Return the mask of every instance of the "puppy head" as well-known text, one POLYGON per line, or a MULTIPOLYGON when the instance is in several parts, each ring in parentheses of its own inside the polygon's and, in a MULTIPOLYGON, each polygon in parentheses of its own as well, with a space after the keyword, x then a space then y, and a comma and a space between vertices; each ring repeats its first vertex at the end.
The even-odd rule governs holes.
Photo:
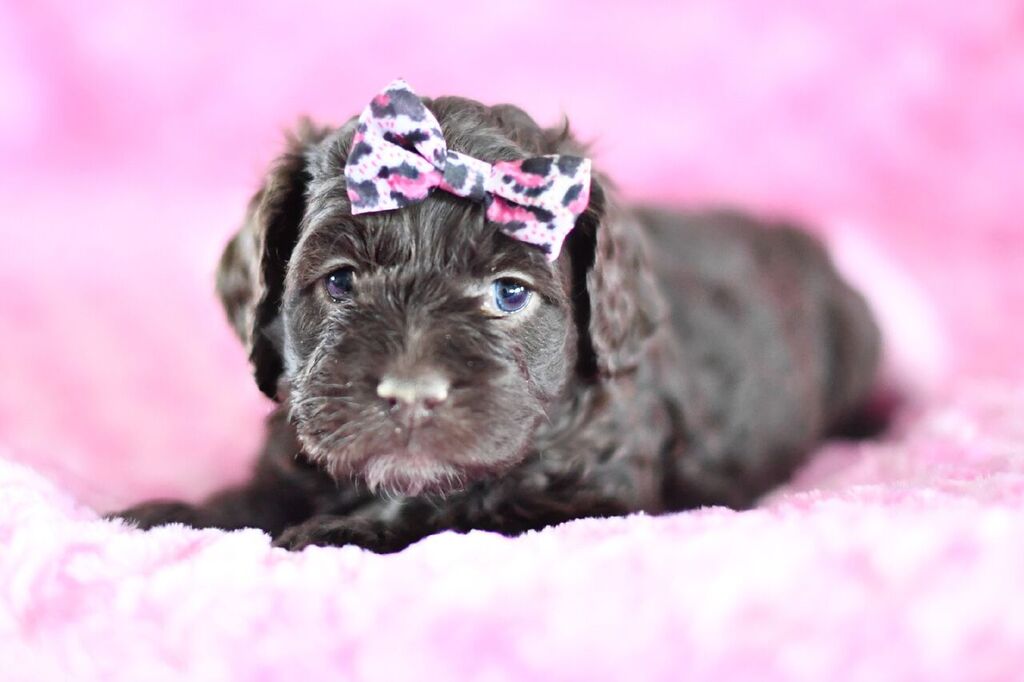
MULTIPOLYGON (((251 203, 244 226, 224 250, 217 285, 232 324, 249 350, 258 386, 270 397, 285 401, 305 452, 334 476, 359 478, 374 489, 397 494, 451 491, 514 466, 529 454, 534 437, 579 383, 599 382, 634 366, 642 343, 653 331, 652 291, 644 273, 636 241, 609 219, 603 187, 593 181, 589 209, 580 217, 557 262, 548 262, 541 250, 508 237, 485 219, 483 206, 437 190, 421 202, 397 210, 353 216, 345 188, 344 167, 355 128, 354 119, 335 131, 303 124, 251 203)), ((522 111, 510 106, 489 107, 460 97, 425 101, 440 123, 450 148, 491 163, 553 153, 580 153, 567 133, 543 130, 522 111)))

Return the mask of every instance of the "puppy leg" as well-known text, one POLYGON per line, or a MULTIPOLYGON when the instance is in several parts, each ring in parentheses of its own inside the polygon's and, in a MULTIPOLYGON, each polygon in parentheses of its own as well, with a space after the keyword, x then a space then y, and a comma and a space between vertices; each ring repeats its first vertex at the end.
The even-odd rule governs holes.
POLYGON ((157 500, 144 503, 110 515, 107 518, 121 518, 132 522, 140 528, 145 529, 170 523, 180 523, 198 528, 212 527, 230 529, 253 527, 262 529, 274 535, 288 526, 299 522, 312 515, 315 496, 310 494, 308 483, 289 478, 262 466, 252 481, 245 485, 225 490, 196 505, 175 501, 157 500))
POLYGON ((354 545, 378 553, 390 553, 399 551, 423 536, 409 532, 407 528, 373 517, 352 517, 329 515, 318 515, 304 522, 286 529, 274 538, 274 546, 296 551, 312 545, 321 546, 341 546, 354 545))
POLYGON ((286 530, 275 538, 274 545, 296 551, 310 545, 333 546, 354 545, 379 553, 396 552, 429 535, 444 531, 467 532, 473 530, 490 531, 512 536, 582 517, 601 517, 618 516, 637 510, 637 506, 607 494, 605 476, 581 477, 571 486, 553 478, 549 480, 550 487, 536 485, 545 475, 538 469, 531 469, 532 473, 523 472, 527 483, 510 476, 500 483, 494 483, 443 498, 429 497, 374 501, 348 514, 318 515, 286 530))
POLYGON ((344 513, 365 503, 367 495, 351 486, 343 487, 296 453, 301 451, 283 415, 274 415, 268 425, 268 438, 252 479, 246 484, 219 492, 196 506, 177 501, 151 501, 111 515, 110 518, 122 518, 133 522, 144 529, 169 523, 181 523, 195 527, 214 527, 226 529, 253 527, 262 529, 275 536, 288 527, 302 522, 325 508, 336 513, 344 513))
POLYGON ((304 521, 285 529, 275 537, 273 545, 291 550, 300 550, 310 545, 325 546, 339 546, 354 545, 379 553, 395 552, 440 529, 435 515, 431 513, 431 506, 422 499, 388 500, 377 498, 346 514, 335 508, 329 513, 319 513, 304 521))

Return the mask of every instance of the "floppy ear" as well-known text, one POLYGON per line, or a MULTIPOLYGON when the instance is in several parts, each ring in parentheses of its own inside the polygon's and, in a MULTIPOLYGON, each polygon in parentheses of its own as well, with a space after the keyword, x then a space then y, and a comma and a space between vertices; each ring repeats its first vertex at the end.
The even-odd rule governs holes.
POLYGON ((593 178, 590 204, 569 237, 568 248, 573 263, 575 312, 579 335, 579 366, 581 374, 596 377, 610 377, 636 369, 644 344, 653 334, 664 313, 664 306, 645 259, 641 242, 640 228, 634 220, 611 204, 600 179, 593 178))
POLYGON ((299 236, 299 226, 306 209, 305 191, 309 180, 305 155, 308 148, 325 137, 329 130, 315 127, 308 121, 302 121, 295 133, 289 136, 286 150, 272 165, 261 188, 250 201, 243 226, 227 245, 220 260, 217 275, 217 290, 232 325, 248 351, 258 386, 269 398, 277 399, 277 383, 284 367, 276 331, 288 262, 299 236))

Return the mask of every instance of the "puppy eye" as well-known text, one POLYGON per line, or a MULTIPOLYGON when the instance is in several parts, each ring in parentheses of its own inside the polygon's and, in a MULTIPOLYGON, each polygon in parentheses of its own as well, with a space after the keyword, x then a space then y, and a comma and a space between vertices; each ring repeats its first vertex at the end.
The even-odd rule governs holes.
POLYGON ((494 304, 500 313, 511 314, 521 311, 530 301, 533 292, 525 284, 517 280, 509 278, 496 279, 492 284, 492 289, 494 304))
POLYGON ((349 296, 353 288, 354 270, 350 266, 333 271, 324 278, 324 287, 330 297, 337 301, 343 300, 349 296))

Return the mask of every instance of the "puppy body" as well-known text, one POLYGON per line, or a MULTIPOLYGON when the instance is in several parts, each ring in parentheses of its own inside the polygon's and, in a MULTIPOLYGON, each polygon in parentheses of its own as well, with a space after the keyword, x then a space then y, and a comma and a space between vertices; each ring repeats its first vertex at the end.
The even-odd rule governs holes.
MULTIPOLYGON (((246 224, 224 252, 218 286, 230 318, 250 353, 259 386, 282 404, 268 422, 268 438, 251 483, 216 495, 197 506, 165 501, 145 504, 119 514, 145 527, 173 521, 226 528, 260 527, 272 534, 277 545, 296 549, 311 544, 357 544, 378 551, 394 551, 438 530, 491 530, 512 534, 580 517, 662 512, 712 504, 743 508, 791 474, 817 441, 859 408, 871 386, 878 360, 878 332, 862 298, 841 281, 819 243, 801 231, 729 213, 676 214, 656 209, 619 207, 599 177, 591 187, 591 203, 553 265, 531 246, 514 241, 487 224, 479 206, 438 192, 420 204, 356 219, 350 214, 341 171, 352 139, 353 121, 334 131, 304 126, 251 204, 246 224), (445 379, 444 402, 415 424, 380 400, 384 377, 445 379), (523 316, 493 319, 480 312, 489 280, 510 273, 530 282, 536 301, 523 316), (340 263, 356 273, 351 296, 337 302, 323 295, 322 278, 340 263)), ((442 125, 449 147, 490 162, 582 150, 565 132, 543 130, 519 109, 442 97, 427 104, 442 125)))

